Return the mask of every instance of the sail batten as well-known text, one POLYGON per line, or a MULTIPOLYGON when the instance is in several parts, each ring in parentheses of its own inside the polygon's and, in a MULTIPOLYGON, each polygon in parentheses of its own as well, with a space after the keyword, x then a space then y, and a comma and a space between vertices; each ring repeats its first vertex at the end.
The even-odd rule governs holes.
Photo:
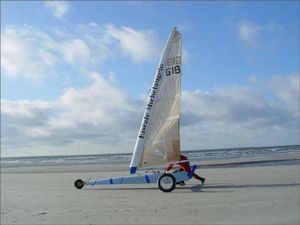
POLYGON ((159 63, 158 67, 149 96, 135 146, 133 155, 130 166, 130 172, 135 173, 136 169, 152 165, 161 165, 171 161, 179 160, 180 152, 180 136, 179 132, 180 114, 181 79, 181 58, 182 52, 181 35, 174 27, 170 34, 159 63))

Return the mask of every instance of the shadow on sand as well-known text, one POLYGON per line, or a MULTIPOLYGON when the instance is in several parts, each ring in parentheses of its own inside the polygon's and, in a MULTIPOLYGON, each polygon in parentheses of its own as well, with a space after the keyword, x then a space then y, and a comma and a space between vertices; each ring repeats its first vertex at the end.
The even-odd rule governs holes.
MULTIPOLYGON (((285 187, 300 186, 300 183, 292 183, 270 184, 233 184, 221 183, 217 183, 215 184, 207 184, 203 185, 199 184, 195 185, 177 186, 176 189, 179 190, 186 190, 194 192, 226 192, 235 191, 233 190, 228 190, 231 189, 239 189, 246 188, 244 189, 255 188, 270 188, 285 187)), ((127 187, 115 186, 105 186, 95 188, 93 187, 89 187, 85 189, 86 191, 105 190, 122 190, 126 191, 126 190, 130 191, 135 190, 158 190, 158 187, 150 186, 152 187, 135 187, 133 184, 131 187, 125 186, 127 187)))

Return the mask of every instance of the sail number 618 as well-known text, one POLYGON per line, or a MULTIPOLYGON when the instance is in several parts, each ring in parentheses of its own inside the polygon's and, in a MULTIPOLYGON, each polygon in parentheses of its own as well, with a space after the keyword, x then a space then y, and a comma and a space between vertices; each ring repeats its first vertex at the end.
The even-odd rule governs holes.
POLYGON ((167 59, 167 64, 168 68, 166 68, 166 76, 168 76, 176 74, 180 74, 181 72, 180 66, 181 62, 181 57, 179 56, 175 56, 177 57, 171 57, 167 59))
POLYGON ((169 76, 175 74, 180 74, 181 70, 180 71, 180 67, 181 66, 177 65, 173 67, 166 68, 166 76, 169 76))

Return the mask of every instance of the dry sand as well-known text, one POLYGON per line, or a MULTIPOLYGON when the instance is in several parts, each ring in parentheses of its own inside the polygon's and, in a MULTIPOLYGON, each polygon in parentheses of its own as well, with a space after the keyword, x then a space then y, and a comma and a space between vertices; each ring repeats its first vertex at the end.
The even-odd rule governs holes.
POLYGON ((123 175, 127 175, 127 165, 117 165, 114 169, 108 165, 102 167, 92 166, 80 166, 42 167, 2 169, 1 180, 1 224, 128 224, 243 224, 247 225, 254 224, 268 224, 299 225, 300 200, 300 178, 299 165, 256 166, 237 168, 210 168, 197 170, 202 175, 208 179, 203 187, 195 180, 188 181, 186 186, 176 188, 172 193, 162 193, 155 184, 116 186, 101 186, 85 187, 81 190, 75 189, 73 183, 76 178, 100 178, 123 175))

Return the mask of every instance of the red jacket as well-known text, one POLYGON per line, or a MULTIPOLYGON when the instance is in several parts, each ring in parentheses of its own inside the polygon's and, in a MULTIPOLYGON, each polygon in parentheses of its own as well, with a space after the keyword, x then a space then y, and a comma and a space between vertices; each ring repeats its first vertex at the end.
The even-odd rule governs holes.
MULTIPOLYGON (((190 171, 190 167, 189 162, 187 156, 183 155, 180 155, 180 161, 187 161, 185 162, 178 163, 179 167, 185 171, 185 172, 189 173, 190 171)), ((174 165, 173 163, 169 163, 166 168, 167 171, 171 170, 174 165)))

